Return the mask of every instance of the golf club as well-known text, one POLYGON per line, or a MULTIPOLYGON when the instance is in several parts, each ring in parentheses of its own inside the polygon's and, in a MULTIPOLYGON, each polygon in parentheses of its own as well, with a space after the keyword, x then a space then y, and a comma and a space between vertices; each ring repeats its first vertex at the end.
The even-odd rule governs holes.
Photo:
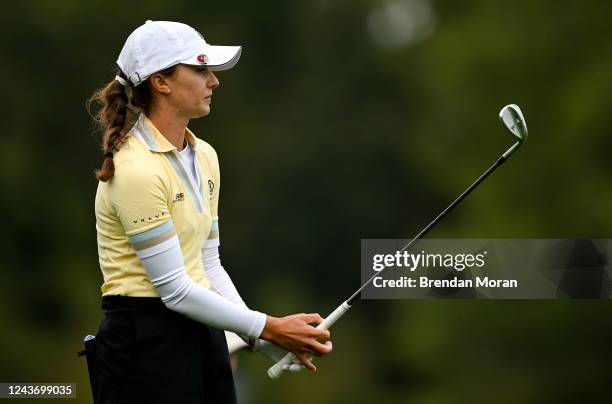
MULTIPOLYGON (((499 117, 501 123, 516 137, 517 142, 501 155, 494 164, 490 167, 455 200, 405 246, 399 251, 402 252, 412 247, 421 239, 445 216, 468 195, 495 170, 502 164, 527 140, 528 132, 527 126, 523 115, 519 107, 513 103, 504 107, 500 110, 499 117)), ((374 275, 366 282, 348 299, 339 306, 315 328, 320 329, 327 330, 341 317, 349 310, 364 289, 377 277, 382 276, 382 274, 389 266, 374 275)), ((269 377, 274 379, 280 377, 283 371, 283 366, 287 365, 295 359, 295 355, 290 352, 274 365, 268 369, 268 373, 269 377)))

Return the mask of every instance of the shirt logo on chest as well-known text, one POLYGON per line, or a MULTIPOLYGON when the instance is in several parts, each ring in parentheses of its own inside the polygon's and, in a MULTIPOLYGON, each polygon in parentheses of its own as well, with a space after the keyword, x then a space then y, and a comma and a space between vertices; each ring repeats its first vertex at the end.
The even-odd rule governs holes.
POLYGON ((182 191, 181 193, 177 193, 175 196, 175 200, 174 198, 173 202, 180 202, 184 201, 184 194, 182 191))
POLYGON ((210 197, 212 197, 214 189, 214 182, 212 180, 208 180, 209 192, 210 197))

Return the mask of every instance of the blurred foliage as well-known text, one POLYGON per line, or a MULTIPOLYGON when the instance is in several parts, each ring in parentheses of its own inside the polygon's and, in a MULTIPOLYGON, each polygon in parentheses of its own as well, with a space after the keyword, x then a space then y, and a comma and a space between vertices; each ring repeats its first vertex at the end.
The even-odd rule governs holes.
MULTIPOLYGON (((102 162, 97 135, 83 104, 92 91, 112 79, 116 58, 128 34, 148 18, 182 21, 198 28, 211 43, 244 45, 243 55, 237 68, 220 74, 211 116, 189 124, 196 134, 217 148, 222 168, 221 224, 223 262, 251 307, 276 315, 315 310, 325 315, 359 286, 359 247, 361 238, 406 238, 414 235, 512 143, 496 119, 503 104, 518 103, 526 115, 531 137, 528 144, 429 235, 441 238, 610 238, 612 196, 611 173, 612 38, 610 2, 541 0, 512 2, 472 1, 383 0, 255 2, 146 1, 134 2, 29 1, 10 4, 0 16, 4 87, 0 171, 5 228, 2 244, 0 304, 0 381, 78 382, 78 402, 90 402, 85 360, 76 358, 84 333, 94 333, 102 316, 93 204, 96 186, 92 171, 102 162)), ((268 363, 258 356, 242 354, 238 382, 243 403, 293 402, 468 403, 609 403, 611 307, 608 301, 363 301, 332 330, 335 352, 319 362, 319 371, 271 381, 265 375, 268 363)))

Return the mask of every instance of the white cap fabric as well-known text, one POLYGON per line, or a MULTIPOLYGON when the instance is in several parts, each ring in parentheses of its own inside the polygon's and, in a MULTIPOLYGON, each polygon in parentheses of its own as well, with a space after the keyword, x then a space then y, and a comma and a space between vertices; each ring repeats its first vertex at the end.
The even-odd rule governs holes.
POLYGON ((180 63, 201 66, 206 66, 213 71, 219 71, 231 69, 239 60, 241 53, 241 46, 216 46, 208 44, 200 33, 188 25, 182 23, 166 21, 153 21, 149 20, 133 31, 127 39, 118 57, 117 64, 133 86, 139 85, 154 73, 180 63))

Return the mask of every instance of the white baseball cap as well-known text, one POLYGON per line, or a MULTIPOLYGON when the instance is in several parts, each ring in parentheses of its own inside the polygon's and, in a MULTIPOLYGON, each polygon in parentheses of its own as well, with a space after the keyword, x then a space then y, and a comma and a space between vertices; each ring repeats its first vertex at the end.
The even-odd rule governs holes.
POLYGON ((239 60, 241 53, 241 46, 216 46, 208 44, 200 33, 188 25, 176 22, 147 20, 144 24, 133 31, 127 39, 118 57, 117 64, 133 86, 137 86, 146 80, 152 74, 177 64, 186 64, 200 66, 206 66, 213 71, 219 71, 231 69, 239 60))

